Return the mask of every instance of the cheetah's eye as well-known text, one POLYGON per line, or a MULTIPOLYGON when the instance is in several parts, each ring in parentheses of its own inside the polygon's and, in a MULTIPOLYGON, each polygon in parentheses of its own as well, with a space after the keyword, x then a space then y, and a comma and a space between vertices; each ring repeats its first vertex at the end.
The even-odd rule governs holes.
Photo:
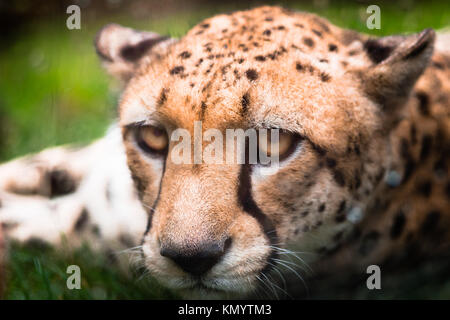
POLYGON ((298 143, 301 139, 299 136, 293 133, 281 130, 279 130, 278 138, 277 140, 275 136, 272 142, 272 134, 271 130, 267 130, 267 135, 260 135, 258 141, 258 146, 260 151, 266 154, 270 157, 277 157, 282 160, 288 157, 295 149, 298 143))
POLYGON ((135 138, 137 143, 140 148, 146 152, 153 153, 163 153, 166 151, 168 144, 168 137, 166 131, 163 129, 153 126, 145 125, 147 126, 141 126, 136 129, 135 134, 135 138))

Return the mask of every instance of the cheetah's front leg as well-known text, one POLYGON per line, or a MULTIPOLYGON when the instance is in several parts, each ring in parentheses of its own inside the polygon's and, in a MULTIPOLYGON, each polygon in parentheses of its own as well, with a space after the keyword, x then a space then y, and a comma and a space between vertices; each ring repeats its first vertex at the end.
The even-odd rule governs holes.
POLYGON ((0 220, 7 238, 25 242, 32 240, 40 240, 57 246, 63 242, 76 246, 87 240, 93 247, 104 244, 129 247, 138 244, 144 232, 147 218, 135 194, 123 151, 119 129, 113 129, 103 138, 88 146, 80 149, 73 149, 61 147, 46 150, 33 156, 23 157, 0 166, 0 220))

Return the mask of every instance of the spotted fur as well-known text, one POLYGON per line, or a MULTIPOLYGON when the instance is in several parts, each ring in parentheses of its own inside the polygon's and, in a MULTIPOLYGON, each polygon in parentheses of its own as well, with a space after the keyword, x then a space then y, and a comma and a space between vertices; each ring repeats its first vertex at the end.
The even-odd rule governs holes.
MULTIPOLYGON (((111 25, 104 28, 97 37, 97 50, 109 71, 127 84, 119 108, 122 143, 117 129, 98 143, 77 151, 59 149, 47 151, 34 157, 16 160, 0 167, 1 201, 0 218, 10 236, 24 241, 36 236, 57 244, 61 232, 79 239, 86 234, 117 239, 130 234, 135 244, 144 234, 142 250, 147 268, 165 285, 189 292, 206 292, 208 296, 248 294, 258 288, 263 278, 309 266, 319 274, 340 270, 360 272, 370 264, 394 260, 401 261, 413 254, 422 258, 448 254, 450 214, 450 55, 443 50, 433 50, 436 35, 430 28, 416 35, 375 38, 340 28, 312 14, 294 12, 276 7, 263 7, 210 18, 200 23, 179 40, 111 25), (282 162, 279 169, 267 175, 262 167, 247 165, 176 165, 164 157, 152 157, 139 149, 129 132, 135 126, 148 123, 161 125, 169 133, 180 127, 193 132, 194 121, 202 121, 203 128, 281 128, 301 136, 301 142, 292 156, 282 162), (226 248, 219 262, 198 281, 161 253, 167 245, 188 255, 206 243, 217 243, 226 248), (41 221, 55 216, 55 210, 61 223, 51 232, 41 221), (131 191, 133 179, 137 197, 131 191), (31 211, 40 218, 33 220, 31 211), (291 259, 295 252, 303 252, 291 259)), ((435 47, 440 48, 445 38, 438 37, 435 47)))

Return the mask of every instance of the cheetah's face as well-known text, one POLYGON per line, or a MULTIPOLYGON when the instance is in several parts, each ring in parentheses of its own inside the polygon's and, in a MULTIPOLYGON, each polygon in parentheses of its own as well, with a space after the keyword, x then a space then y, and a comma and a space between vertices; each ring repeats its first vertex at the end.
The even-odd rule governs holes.
MULTIPOLYGON (((386 128, 380 108, 380 88, 364 88, 370 79, 365 77, 372 72, 375 77, 381 77, 391 70, 389 65, 379 67, 388 57, 379 57, 369 45, 394 49, 393 44, 373 43, 353 34, 353 43, 348 39, 349 34, 312 15, 287 13, 278 8, 261 8, 212 18, 195 27, 179 42, 148 33, 137 32, 113 25, 102 30, 97 41, 97 48, 110 70, 128 81, 120 106, 120 117, 129 165, 143 205, 149 213, 149 225, 142 245, 147 268, 163 283, 175 288, 221 293, 246 293, 257 288, 271 270, 290 272, 295 260, 290 261, 286 249, 306 252, 302 259, 312 261, 328 250, 333 249, 361 218, 365 204, 383 173, 383 158, 388 151, 385 145, 386 128), (181 127, 191 134, 192 151, 194 147, 195 124, 200 122, 202 134, 212 128, 226 137, 226 129, 272 128, 281 129, 279 145, 280 161, 278 168, 269 168, 259 163, 175 163, 171 155, 178 150, 172 134, 181 127), (350 50, 356 51, 350 55, 341 54, 350 50)), ((205 150, 210 143, 204 140, 200 144, 205 150)), ((188 156, 192 159, 196 156, 193 150, 188 156)), ((393 98, 392 105, 400 103, 393 98)))

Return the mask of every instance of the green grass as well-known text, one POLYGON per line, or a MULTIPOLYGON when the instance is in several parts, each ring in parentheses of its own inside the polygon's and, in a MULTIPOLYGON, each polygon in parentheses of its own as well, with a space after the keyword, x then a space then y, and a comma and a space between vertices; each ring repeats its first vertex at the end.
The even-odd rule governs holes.
POLYGON ((6 293, 6 299, 148 299, 170 299, 175 297, 172 293, 158 285, 155 281, 145 276, 145 272, 125 263, 126 255, 117 253, 98 253, 85 246, 75 250, 63 251, 37 245, 21 246, 17 244, 13 244, 10 251, 8 270, 8 285, 6 293), (81 273, 81 289, 68 290, 66 283, 69 275, 66 268, 71 265, 76 265, 80 267, 81 273))
MULTIPOLYGON (((95 33, 103 24, 114 21, 128 26, 150 30, 179 37, 200 20, 213 14, 247 8, 248 4, 242 3, 238 5, 219 5, 185 10, 165 15, 154 12, 146 19, 131 19, 127 12, 120 16, 82 19, 82 30, 69 31, 65 27, 65 16, 48 21, 35 22, 16 38, 14 42, 0 52, 0 131, 2 135, 0 142, 0 160, 5 160, 50 146, 71 143, 86 143, 102 135, 115 116, 119 90, 117 84, 111 81, 102 70, 94 51, 92 43, 95 33)), ((122 268, 110 262, 107 255, 98 254, 86 248, 63 254, 54 250, 14 245, 11 249, 8 271, 7 299, 113 299, 172 298, 171 294, 149 280, 133 276, 133 272, 124 272, 122 268), (67 277, 65 270, 71 264, 80 265, 83 277, 82 290, 68 290, 65 285, 67 277)), ((441 1, 424 1, 414 5, 412 1, 402 1, 395 7, 387 2, 381 2, 381 30, 368 30, 365 25, 367 5, 329 0, 330 6, 314 6, 306 3, 268 2, 268 3, 283 4, 287 7, 318 13, 340 26, 376 35, 410 32, 416 32, 428 27, 439 29, 449 25, 450 17, 449 5, 441 1)))

